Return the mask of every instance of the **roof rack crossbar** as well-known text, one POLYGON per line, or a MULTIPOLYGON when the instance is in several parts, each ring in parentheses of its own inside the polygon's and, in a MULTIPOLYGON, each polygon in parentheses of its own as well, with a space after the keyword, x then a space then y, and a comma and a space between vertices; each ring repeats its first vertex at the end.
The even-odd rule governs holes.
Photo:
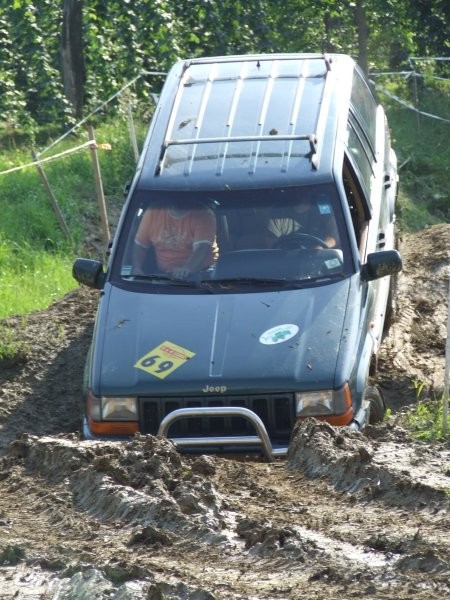
POLYGON ((214 143, 247 142, 280 141, 295 141, 302 140, 309 141, 310 148, 309 157, 314 167, 314 162, 317 156, 317 149, 318 139, 316 134, 304 134, 300 135, 288 134, 270 135, 259 136, 261 135, 245 136, 215 137, 207 138, 188 138, 181 140, 167 140, 161 148, 160 158, 158 166, 155 170, 155 175, 160 175, 163 161, 166 152, 170 146, 191 145, 214 143))
POLYGON ((162 155, 167 150, 169 146, 180 145, 189 145, 213 143, 247 142, 261 141, 306 140, 310 142, 311 150, 316 152, 317 138, 316 134, 305 134, 299 135, 287 134, 277 135, 265 135, 241 136, 197 138, 189 138, 177 140, 167 140, 162 149, 162 155))

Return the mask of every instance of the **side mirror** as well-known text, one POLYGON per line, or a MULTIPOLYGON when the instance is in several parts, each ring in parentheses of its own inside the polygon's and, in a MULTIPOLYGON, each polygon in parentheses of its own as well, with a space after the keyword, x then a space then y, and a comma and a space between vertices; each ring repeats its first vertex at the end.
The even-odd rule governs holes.
POLYGON ((362 266, 361 277, 366 281, 372 281, 387 276, 396 274, 402 270, 402 260, 398 250, 386 250, 372 253, 367 256, 367 262, 362 266))
POLYGON ((103 265, 101 261, 91 259, 77 258, 74 263, 72 269, 72 275, 80 284, 97 289, 102 289, 104 285, 106 275, 103 270, 103 265))

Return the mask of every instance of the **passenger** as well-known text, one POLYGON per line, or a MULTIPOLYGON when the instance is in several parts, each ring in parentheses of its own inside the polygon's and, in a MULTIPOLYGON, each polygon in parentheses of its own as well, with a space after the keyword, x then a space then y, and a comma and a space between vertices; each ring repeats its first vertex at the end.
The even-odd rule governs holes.
MULTIPOLYGON (((328 248, 334 248, 338 246, 338 232, 335 219, 333 215, 333 210, 330 202, 322 200, 316 202, 312 200, 311 196, 307 194, 292 206, 288 214, 271 219, 269 226, 269 230, 278 240, 274 245, 282 245, 283 238, 287 236, 295 236, 295 234, 305 234, 316 237, 323 241, 328 248)), ((317 248, 323 247, 318 244, 317 248)))
POLYGON ((144 214, 135 237, 133 260, 134 274, 145 274, 149 270, 144 266, 153 247, 157 269, 161 272, 170 274, 176 278, 185 278, 191 273, 198 272, 213 265, 217 257, 218 251, 216 241, 216 220, 213 211, 206 207, 188 208, 173 205, 168 208, 155 207, 147 209, 144 214))

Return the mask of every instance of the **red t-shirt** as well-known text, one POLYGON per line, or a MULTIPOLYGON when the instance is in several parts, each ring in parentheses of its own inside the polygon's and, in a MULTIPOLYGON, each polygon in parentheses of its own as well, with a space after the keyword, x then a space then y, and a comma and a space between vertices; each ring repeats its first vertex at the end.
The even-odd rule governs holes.
POLYGON ((192 210, 181 216, 174 216, 168 209, 155 208, 146 210, 143 216, 135 239, 138 244, 144 247, 154 247, 159 269, 169 271, 176 267, 183 266, 192 254, 194 247, 197 242, 207 241, 211 244, 210 248, 201 267, 206 268, 213 263, 217 252, 215 241, 216 227, 216 221, 214 213, 208 209, 200 209, 192 210))

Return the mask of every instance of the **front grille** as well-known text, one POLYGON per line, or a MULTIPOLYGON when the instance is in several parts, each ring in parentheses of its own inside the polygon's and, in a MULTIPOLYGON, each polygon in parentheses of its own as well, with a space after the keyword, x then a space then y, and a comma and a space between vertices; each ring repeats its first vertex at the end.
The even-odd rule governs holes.
MULTIPOLYGON (((265 425, 268 434, 273 443, 288 443, 295 419, 294 398, 294 393, 275 393, 277 394, 226 396, 176 397, 140 397, 140 427, 142 434, 156 434, 163 418, 174 410, 183 408, 202 407, 243 407, 251 410, 258 415, 265 425)), ((254 427, 245 419, 240 417, 217 417, 192 417, 179 420, 173 423, 168 432, 168 437, 187 437, 232 436, 255 435, 254 427)))

